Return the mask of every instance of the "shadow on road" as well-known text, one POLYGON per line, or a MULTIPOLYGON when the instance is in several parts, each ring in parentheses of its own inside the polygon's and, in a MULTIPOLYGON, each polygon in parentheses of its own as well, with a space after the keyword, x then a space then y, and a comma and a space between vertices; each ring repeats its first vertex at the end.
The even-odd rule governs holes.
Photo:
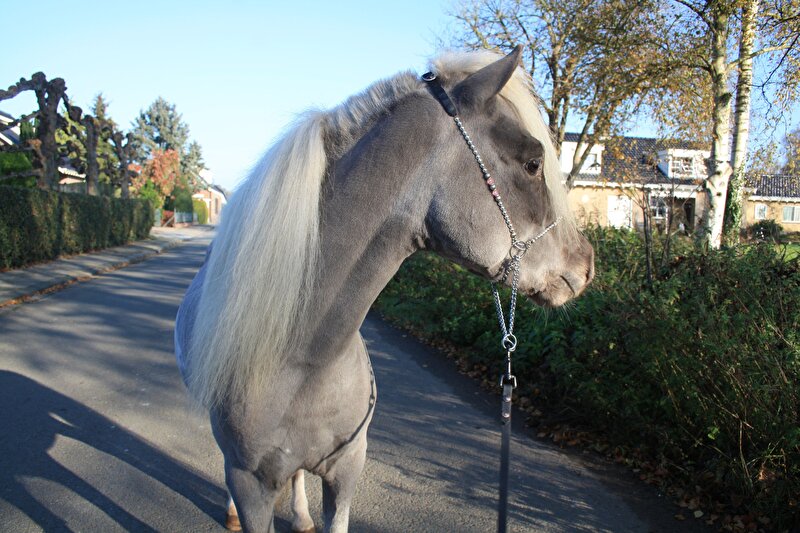
MULTIPOLYGON (((26 485, 28 480, 47 481, 46 487, 56 492, 67 489, 98 509, 126 531, 157 531, 125 509, 123 502, 115 501, 102 490, 69 469, 51 455, 51 450, 58 439, 71 439, 124 463, 181 495, 214 520, 218 520, 226 498, 224 491, 191 468, 178 462, 136 435, 118 427, 110 420, 78 402, 17 373, 0 370, 0 401, 4 431, 0 435, 0 483, 2 498, 24 514, 46 531, 71 530, 64 519, 58 497, 49 498, 40 488, 34 495, 26 485)), ((127 473, 108 471, 106 476, 119 476, 127 473)))

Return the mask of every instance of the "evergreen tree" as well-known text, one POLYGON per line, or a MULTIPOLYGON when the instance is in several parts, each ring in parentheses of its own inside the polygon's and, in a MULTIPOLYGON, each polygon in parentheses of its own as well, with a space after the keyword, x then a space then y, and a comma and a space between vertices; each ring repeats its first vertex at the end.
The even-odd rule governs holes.
POLYGON ((133 125, 133 137, 135 141, 135 158, 138 163, 144 166, 157 153, 162 153, 172 150, 178 154, 180 165, 181 181, 187 183, 193 188, 198 185, 200 181, 199 174, 205 167, 202 157, 202 148, 196 141, 189 142, 189 126, 183 122, 182 115, 176 111, 176 106, 159 97, 145 110, 141 111, 133 125))
POLYGON ((199 184, 200 180, 200 173, 205 167, 202 155, 201 146, 196 141, 192 141, 188 146, 188 148, 181 158, 181 172, 187 179, 191 186, 195 186, 199 184))
POLYGON ((95 97, 92 107, 92 113, 99 123, 100 129, 98 133, 97 156, 100 171, 98 180, 102 183, 112 183, 118 170, 119 164, 112 141, 113 132, 117 129, 117 125, 108 113, 108 105, 102 93, 98 93, 95 97))
POLYGON ((180 155, 184 155, 189 136, 189 127, 183 122, 181 114, 176 111, 175 105, 171 104, 159 96, 148 108, 140 113, 133 125, 133 133, 137 146, 137 157, 141 163, 147 160, 156 149, 163 151, 174 150, 180 155))

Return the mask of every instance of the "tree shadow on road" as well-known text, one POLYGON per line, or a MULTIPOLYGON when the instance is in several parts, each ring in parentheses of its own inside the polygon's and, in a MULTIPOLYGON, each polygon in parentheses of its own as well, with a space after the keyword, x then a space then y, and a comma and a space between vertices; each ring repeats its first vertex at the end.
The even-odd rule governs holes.
MULTIPOLYGON (((0 370, 0 419, 5 430, 0 433, 0 499, 5 500, 46 531, 72 530, 64 515, 74 514, 74 503, 57 496, 71 491, 81 499, 82 516, 86 513, 87 503, 97 508, 101 514, 99 523, 106 523, 110 519, 124 529, 147 532, 160 530, 144 517, 135 515, 124 507, 134 507, 127 502, 111 496, 95 483, 73 471, 75 461, 66 462, 53 457, 52 451, 57 442, 67 439, 80 444, 79 451, 88 447, 94 452, 83 457, 110 456, 114 458, 92 466, 109 478, 125 477, 133 469, 136 473, 134 480, 143 475, 190 501, 202 512, 216 521, 220 520, 226 497, 225 491, 187 465, 182 464, 136 435, 119 427, 111 420, 84 405, 29 378, 13 372, 0 370), (102 469, 125 463, 125 472, 102 469), (28 481, 37 480, 37 490, 31 490, 28 481)), ((139 493, 130 495, 145 500, 158 496, 145 493, 145 487, 139 487, 139 493)), ((176 511, 164 508, 165 515, 176 511)))

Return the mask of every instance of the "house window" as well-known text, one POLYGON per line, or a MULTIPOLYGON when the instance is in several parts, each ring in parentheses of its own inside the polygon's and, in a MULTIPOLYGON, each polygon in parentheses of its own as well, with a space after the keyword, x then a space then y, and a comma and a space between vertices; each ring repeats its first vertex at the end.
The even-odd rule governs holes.
POLYGON ((783 206, 783 222, 800 222, 800 206, 783 206))
POLYGON ((666 218, 667 214, 667 203, 665 197, 659 197, 651 196, 649 199, 651 214, 652 218, 656 220, 661 220, 666 218))
POLYGON ((758 202, 755 206, 754 220, 763 220, 767 218, 767 204, 758 204, 758 202))
POLYGON ((694 162, 692 157, 673 157, 671 160, 671 165, 670 172, 672 177, 689 176, 694 176, 694 162))

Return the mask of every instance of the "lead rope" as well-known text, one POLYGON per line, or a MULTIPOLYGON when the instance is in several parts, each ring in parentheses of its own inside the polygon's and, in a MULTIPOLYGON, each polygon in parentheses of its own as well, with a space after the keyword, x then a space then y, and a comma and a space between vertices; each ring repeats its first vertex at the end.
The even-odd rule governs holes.
POLYGON ((516 377, 512 373, 512 355, 517 345, 517 340, 513 333, 514 327, 520 264, 523 257, 533 244, 555 227, 561 221, 559 217, 533 238, 526 241, 518 241, 516 232, 495 184, 475 146, 459 118, 456 106, 433 73, 429 72, 422 75, 422 80, 426 83, 449 116, 451 116, 479 166, 485 183, 500 211, 511 238, 510 258, 505 262, 500 283, 506 283, 511 273, 511 297, 508 310, 508 323, 506 324, 501 298, 496 282, 492 282, 491 286, 498 320, 502 335, 501 345, 506 352, 505 371, 499 380, 502 390, 501 413, 502 434, 501 445, 500 484, 497 531, 503 533, 507 531, 508 490, 509 484, 511 421, 513 391, 517 385, 516 377))

